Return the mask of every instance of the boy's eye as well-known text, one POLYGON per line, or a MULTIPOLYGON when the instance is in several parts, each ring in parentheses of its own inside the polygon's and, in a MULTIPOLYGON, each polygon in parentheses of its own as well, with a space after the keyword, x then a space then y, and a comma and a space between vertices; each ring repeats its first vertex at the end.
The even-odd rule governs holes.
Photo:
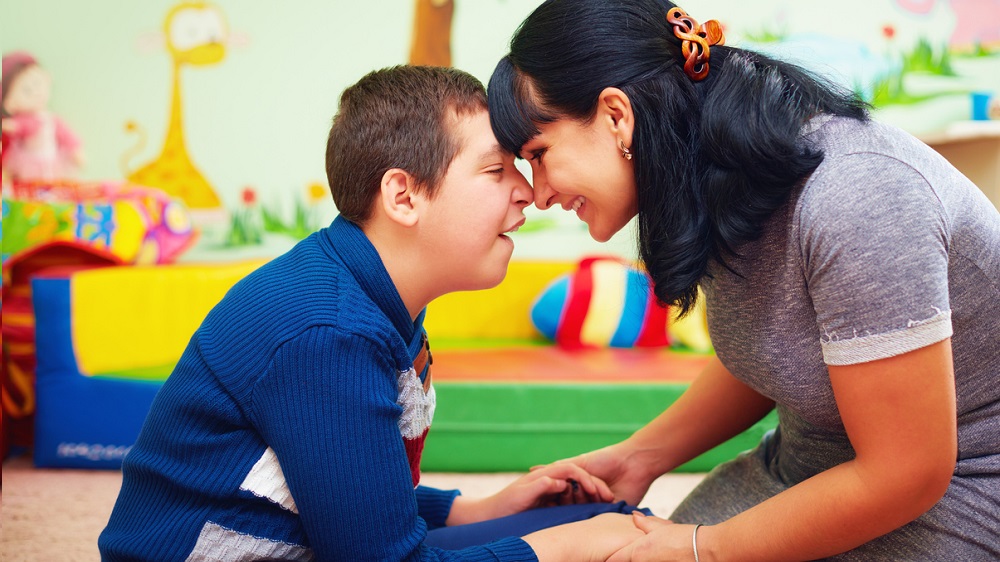
POLYGON ((487 173, 494 174, 502 174, 505 168, 501 167, 497 167, 499 168, 494 168, 487 170, 487 173))

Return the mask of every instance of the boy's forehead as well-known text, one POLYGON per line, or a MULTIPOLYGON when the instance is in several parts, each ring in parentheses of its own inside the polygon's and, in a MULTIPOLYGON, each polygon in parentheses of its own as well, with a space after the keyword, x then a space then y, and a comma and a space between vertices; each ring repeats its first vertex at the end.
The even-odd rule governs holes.
POLYGON ((477 160, 501 157, 506 153, 497 140, 489 123, 488 113, 484 110, 458 116, 454 131, 460 144, 459 154, 473 157, 477 160))

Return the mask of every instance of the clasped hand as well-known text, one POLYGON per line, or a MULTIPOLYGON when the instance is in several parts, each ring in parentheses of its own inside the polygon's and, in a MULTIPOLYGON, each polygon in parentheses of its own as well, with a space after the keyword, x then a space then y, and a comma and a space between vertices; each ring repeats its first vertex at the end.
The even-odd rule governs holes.
POLYGON ((610 502, 614 500, 614 495, 604 481, 592 475, 582 468, 572 463, 557 463, 535 469, 519 478, 492 496, 481 498, 467 498, 460 496, 456 499, 447 522, 449 526, 476 522, 510 515, 532 509, 560 505, 601 502, 610 502))

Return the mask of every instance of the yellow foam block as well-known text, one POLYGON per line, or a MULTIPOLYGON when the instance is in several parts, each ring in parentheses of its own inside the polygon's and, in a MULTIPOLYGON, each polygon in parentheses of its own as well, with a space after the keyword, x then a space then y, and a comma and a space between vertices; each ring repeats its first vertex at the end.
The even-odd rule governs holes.
POLYGON ((710 353, 713 349, 708 330, 706 305, 704 295, 699 292, 697 299, 694 306, 685 317, 677 319, 673 316, 668 324, 668 330, 671 340, 697 352, 704 353, 710 353))
POLYGON ((78 273, 73 276, 71 289, 73 344, 81 372, 88 375, 170 364, 180 357, 190 338, 209 311, 235 283, 265 262, 259 260, 238 263, 214 265, 182 265, 102 268, 78 273))
POLYGON ((488 290, 451 293, 438 298, 429 305, 424 325, 431 338, 444 338, 527 339, 539 337, 530 319, 531 306, 548 284, 561 275, 569 273, 576 268, 575 262, 513 261, 509 265, 506 277, 497 287, 488 290))

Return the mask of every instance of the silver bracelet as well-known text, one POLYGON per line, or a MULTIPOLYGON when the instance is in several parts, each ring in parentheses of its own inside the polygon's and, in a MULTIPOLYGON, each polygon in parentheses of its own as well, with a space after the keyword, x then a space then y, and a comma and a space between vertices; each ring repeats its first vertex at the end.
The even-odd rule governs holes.
POLYGON ((700 562, 697 543, 697 536, 698 528, 702 526, 702 524, 696 524, 693 531, 692 536, 692 542, 694 557, 695 562, 700 562))

